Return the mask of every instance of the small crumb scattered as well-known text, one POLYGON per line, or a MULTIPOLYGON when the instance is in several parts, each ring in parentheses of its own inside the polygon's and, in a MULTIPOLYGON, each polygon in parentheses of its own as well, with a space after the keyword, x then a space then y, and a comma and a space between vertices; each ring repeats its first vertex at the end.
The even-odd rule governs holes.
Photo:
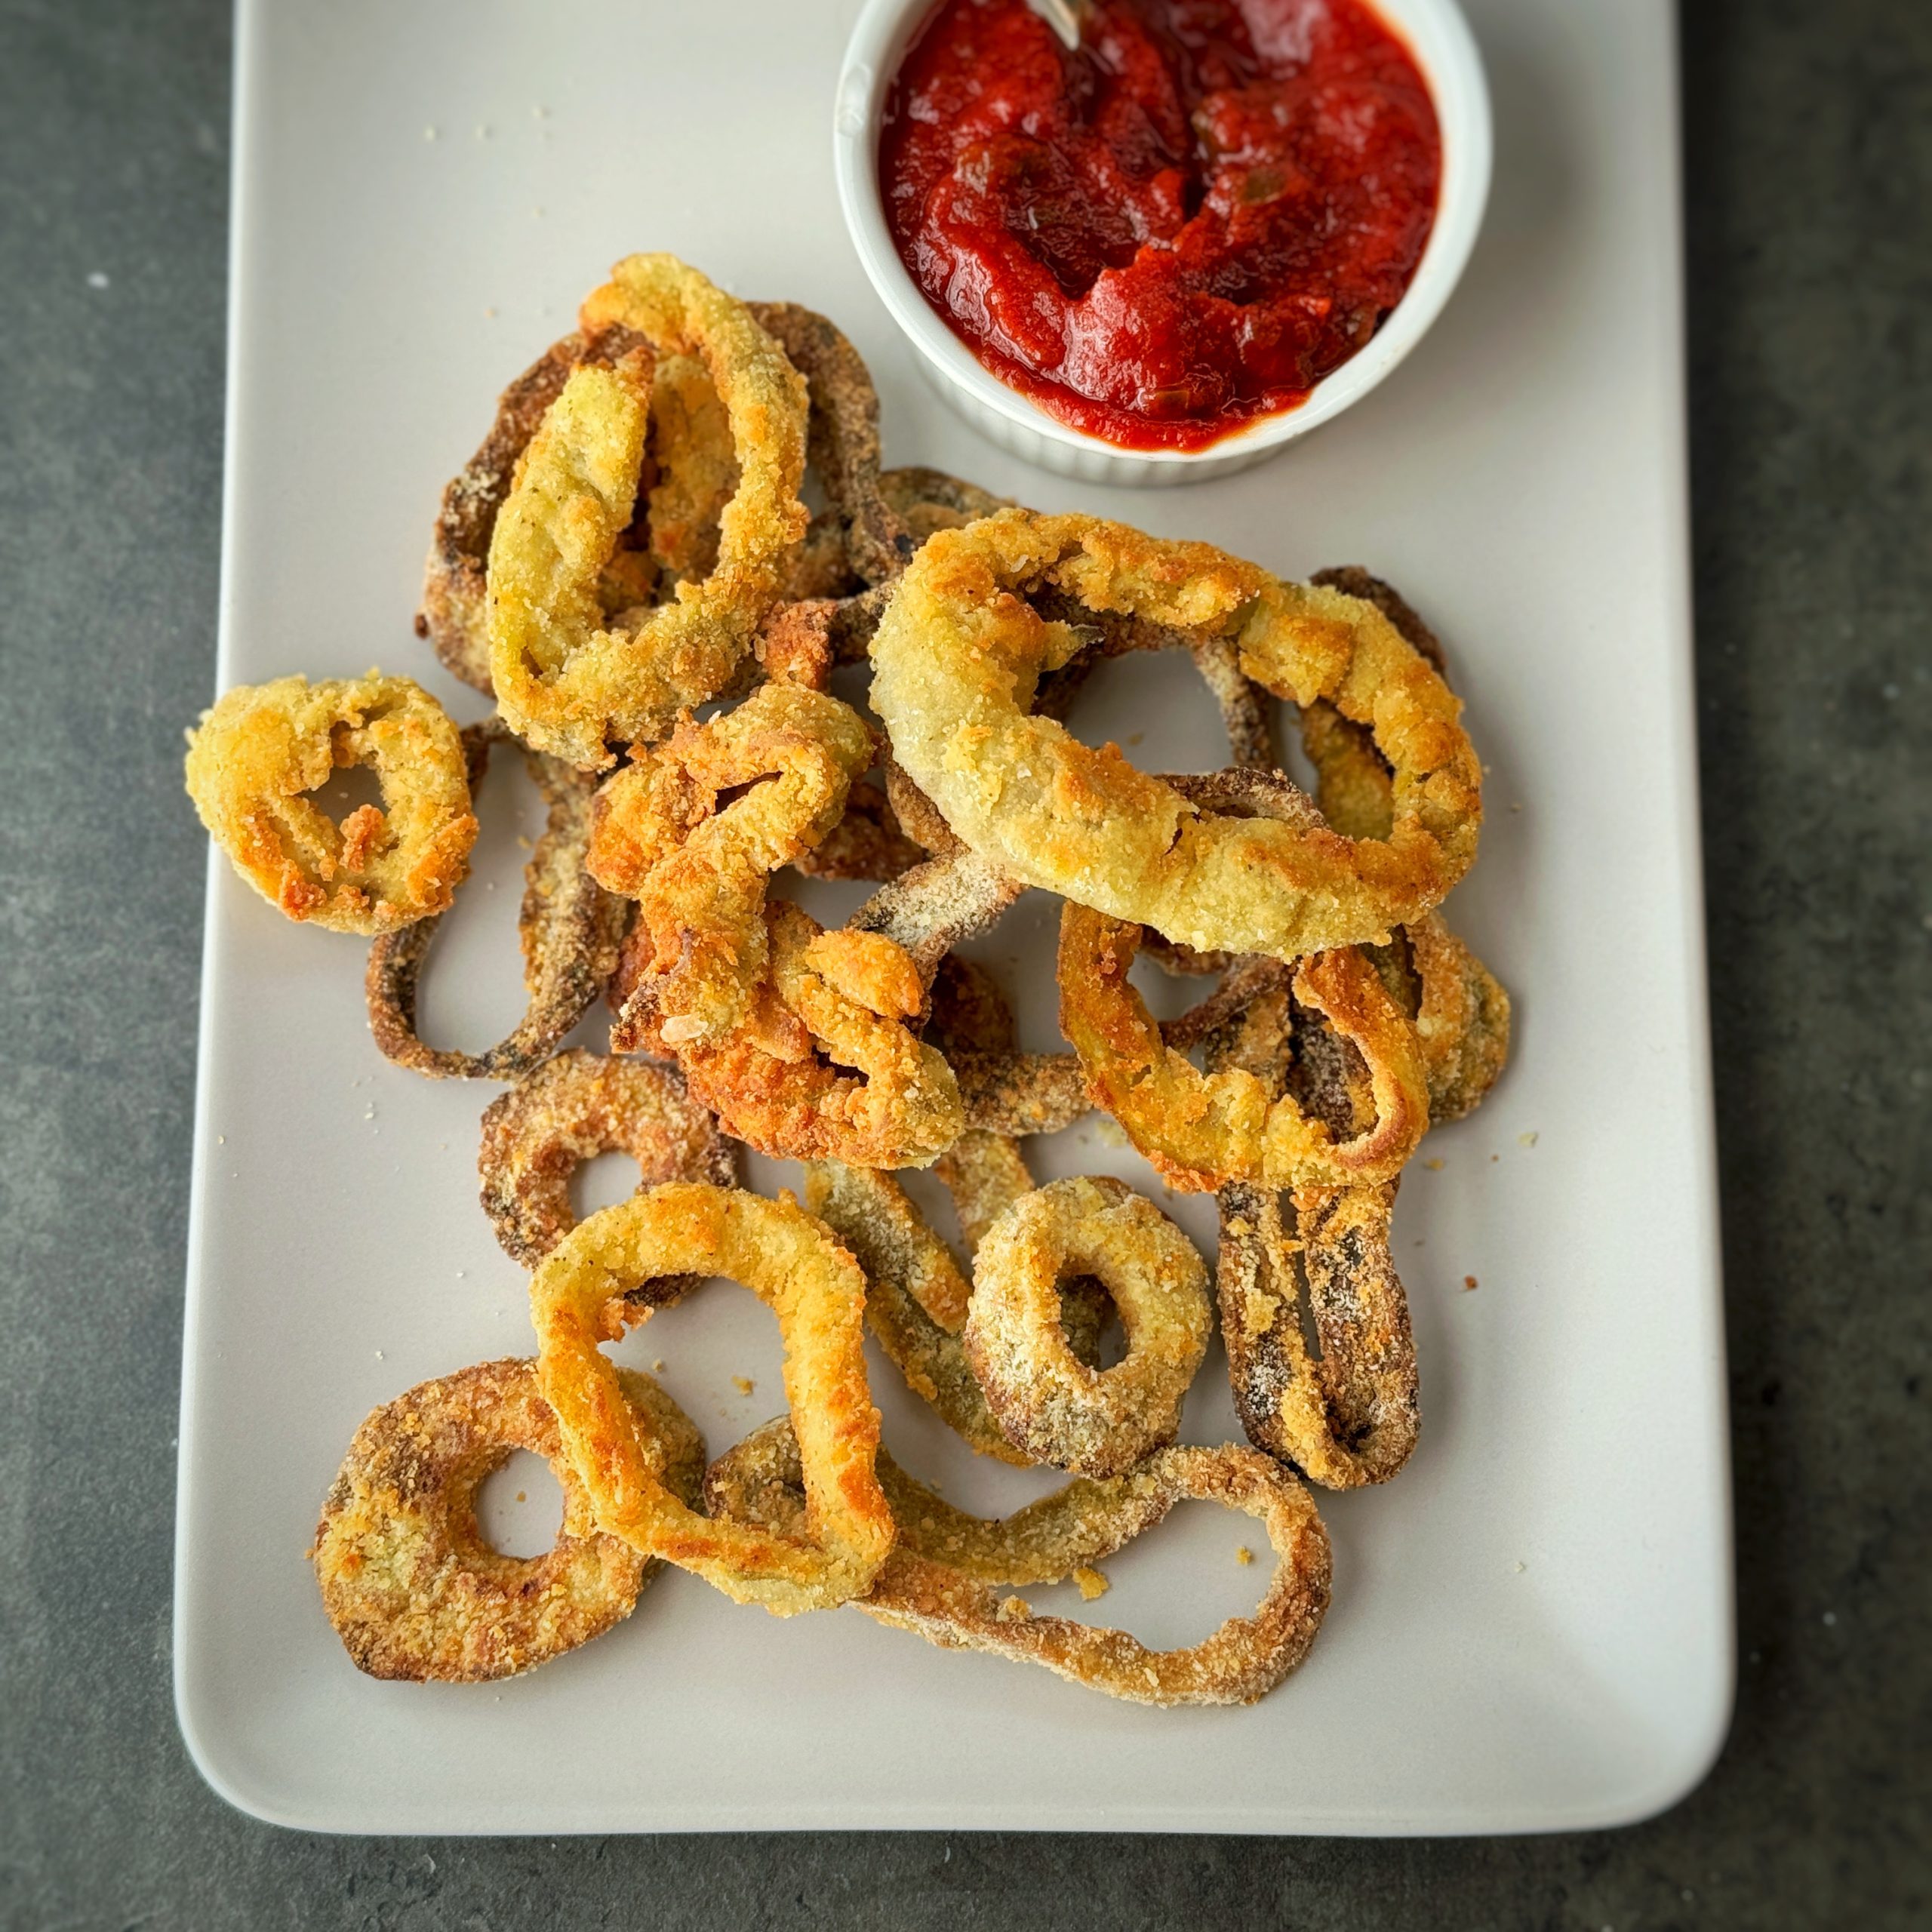
POLYGON ((1490 1158, 1493 1163, 1498 1162, 1500 1159, 1500 1155, 1493 1152, 1490 1158))
POLYGON ((1479 1284, 1478 1278, 1472 1274, 1465 1275, 1463 1284, 1465 1291, 1476 1290, 1479 1284))
POLYGON ((376 1349, 374 1352, 374 1358, 379 1361, 385 1359, 384 1352, 380 1349, 376 1349))
POLYGON ((1130 747, 1137 747, 1143 742, 1145 734, 1141 732, 1136 732, 1128 735, 1126 742, 1130 747))
POLYGON ((995 1608, 995 1618, 1001 1622, 1017 1622, 1027 1620, 1032 1615, 1030 1607, 1024 1599, 1017 1596, 1008 1596, 1000 1600, 995 1608))
POLYGON ((1527 1566, 1525 1563, 1521 1561, 1517 1561, 1513 1566, 1514 1570, 1516 1574, 1524 1574, 1526 1571, 1527 1566))
POLYGON ((1521 801, 1512 801, 1508 808, 1512 812, 1520 812, 1523 808, 1521 801))
POLYGON ((87 285, 90 288, 97 291, 105 290, 109 287, 109 278, 106 273, 98 271, 89 272, 86 278, 87 285))
MULTIPOLYGON (((486 306, 483 312, 485 319, 494 319, 497 314, 497 309, 494 306, 486 306)), ((494 890, 494 881, 487 882, 488 889, 494 890)))
POLYGON ((439 138, 439 131, 435 125, 427 125, 423 128, 422 138, 426 143, 433 143, 439 138))
POLYGON ((225 1146, 226 1143, 226 1135, 217 1135, 217 1144, 225 1146))
POLYGON ((1537 1145, 1540 1137, 1538 1131, 1531 1130, 1521 1132, 1518 1137, 1519 1144, 1526 1148, 1531 1148, 1537 1145))
POLYGON ((1097 1569, 1080 1565, 1073 1570, 1072 1576, 1084 1601, 1092 1601, 1106 1593, 1109 1586, 1107 1578, 1097 1569))
POLYGON ((455 1271, 455 1278, 460 1280, 466 1278, 466 1271, 460 1269, 455 1271))
POLYGON ((652 1368, 654 1374, 660 1374, 664 1371, 666 1365, 666 1361, 661 1358, 653 1361, 652 1368))
POLYGON ((532 118, 540 121, 547 118, 550 111, 546 106, 540 104, 533 104, 531 109, 532 118))
POLYGON ((1423 1166, 1432 1171, 1441 1171, 1445 1166, 1444 1161, 1440 1157, 1432 1157, 1425 1160, 1423 1166))
POLYGON ((525 835, 520 834, 517 835, 516 842, 520 849, 527 850, 532 849, 532 841, 525 835))
POLYGON ((1254 1554, 1251 1548, 1241 1545, 1236 1549, 1235 1558, 1238 1564, 1243 1567, 1251 1566, 1254 1560, 1254 1554))
POLYGON ((363 1117, 365 1121, 373 1121, 376 1117, 376 1110, 372 1103, 366 1111, 363 1117))
POLYGON ((753 1379, 735 1375, 732 1379, 734 1384, 743 1395, 749 1397, 755 1392, 755 1384, 753 1379))
POLYGON ((520 1491, 516 1494, 515 1501, 519 1503, 525 1503, 528 1500, 526 1492, 520 1491))
POLYGON ((531 208, 531 215, 534 219, 543 219, 545 211, 541 205, 535 205, 531 208))
POLYGON ((493 131, 488 124, 480 123, 475 125, 474 131, 475 138, 480 141, 490 140, 493 131))

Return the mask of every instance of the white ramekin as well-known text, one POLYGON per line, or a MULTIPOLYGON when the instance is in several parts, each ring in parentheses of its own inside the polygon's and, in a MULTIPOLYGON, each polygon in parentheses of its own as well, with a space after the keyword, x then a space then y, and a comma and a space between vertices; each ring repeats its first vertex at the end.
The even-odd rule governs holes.
POLYGON ((878 129, 885 95, 911 36, 937 0, 867 0, 847 46, 834 108, 834 164, 844 218, 863 268, 885 305, 919 352, 923 367, 941 395, 983 435, 1024 459, 1089 483, 1156 487, 1225 475, 1253 466, 1348 408, 1398 364, 1433 322, 1460 278, 1480 227, 1490 180, 1492 139, 1489 100, 1480 57, 1456 0, 1374 0, 1378 12, 1406 38, 1433 95, 1442 138, 1443 168, 1436 221, 1411 286, 1370 343, 1321 382, 1300 408, 1258 420, 1204 451, 1124 450, 1063 423, 989 372, 930 306, 900 260, 888 226, 877 177, 878 129))

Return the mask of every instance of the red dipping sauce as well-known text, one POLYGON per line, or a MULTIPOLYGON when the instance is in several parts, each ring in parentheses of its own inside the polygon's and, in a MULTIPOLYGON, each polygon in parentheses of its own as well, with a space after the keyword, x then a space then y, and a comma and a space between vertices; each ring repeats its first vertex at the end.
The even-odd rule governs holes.
POLYGON ((989 371, 1069 424, 1124 448, 1198 450, 1261 417, 1291 408, 1367 342, 1410 283, 1434 223, 1441 169, 1440 130, 1428 88, 1406 46, 1363 0, 1091 0, 1075 50, 1021 0, 943 0, 913 40, 888 95, 878 165, 888 221, 902 260, 931 303, 989 371))

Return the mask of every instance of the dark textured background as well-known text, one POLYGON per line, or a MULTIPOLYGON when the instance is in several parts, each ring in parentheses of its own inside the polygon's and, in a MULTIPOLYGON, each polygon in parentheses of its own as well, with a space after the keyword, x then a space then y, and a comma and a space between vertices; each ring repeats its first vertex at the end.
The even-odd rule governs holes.
POLYGON ((1932 8, 1922 0, 1687 0, 1684 35, 1699 679, 1737 1469, 1742 1669, 1736 1729, 1708 1784, 1663 1820, 1623 1833, 1454 1842, 823 1836, 491 1842, 325 1841, 281 1833, 231 1813, 202 1786, 176 1736, 168 1674, 171 1501, 202 873, 202 840, 179 793, 179 730, 211 691, 219 535, 229 27, 226 0, 0 0, 0 1925, 9 1927, 681 1926, 1527 1927, 1878 1927, 1927 1923, 1932 1718, 1927 1354, 1932 998, 1932 8))

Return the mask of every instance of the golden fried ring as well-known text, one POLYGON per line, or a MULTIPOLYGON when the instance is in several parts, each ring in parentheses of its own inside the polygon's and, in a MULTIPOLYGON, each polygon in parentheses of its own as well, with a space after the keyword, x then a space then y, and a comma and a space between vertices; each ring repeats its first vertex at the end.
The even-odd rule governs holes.
POLYGON ((915 1024, 924 1007, 924 990, 913 961, 900 947, 875 933, 824 930, 789 902, 771 901, 764 910, 771 966, 742 1026, 721 1041, 664 1041, 646 1014, 632 1025, 629 1004, 611 1036, 614 1051, 646 1051, 679 1060, 694 1097, 716 1114, 725 1130, 773 1158, 835 1158, 879 1168, 928 1165, 955 1139, 963 1122, 956 1083, 943 1054, 918 1038, 915 1024))
POLYGON ((639 1193, 672 1180, 697 1180, 729 1188, 737 1183, 735 1156, 707 1111, 691 1100, 681 1076, 670 1069, 571 1049, 544 1063, 492 1102, 482 1116, 478 1166, 482 1205, 505 1251, 526 1268, 534 1268, 577 1223, 569 1200, 569 1179, 580 1165, 606 1152, 623 1151, 637 1160, 641 1172, 639 1193))
POLYGON ((929 539, 900 580, 872 640, 872 703, 887 725, 896 757, 968 845, 1022 878, 1197 948, 1291 957, 1383 936, 1439 901, 1473 861, 1480 817, 1480 770, 1448 688, 1374 606, 1329 589, 1287 584, 1206 545, 1166 542, 1097 519, 1011 511, 929 539), (1112 746, 1091 750, 1029 709, 1041 677, 1075 657, 1082 641, 1075 627, 1042 617, 1023 596, 1038 586, 1063 591, 1091 611, 1148 617, 1198 640, 1233 640, 1244 672, 1300 705, 1324 697, 1371 731, 1394 772, 1395 821, 1386 839, 1350 840, 1327 826, 1203 814, 1171 784, 1134 770, 1112 746))
MULTIPOLYGON (((441 915, 379 936, 372 945, 365 974, 365 995, 372 1035, 386 1057, 429 1076, 513 1080, 543 1062, 611 981, 629 911, 622 900, 604 891, 585 869, 594 781, 554 758, 520 747, 547 806, 546 824, 528 864, 518 925, 528 1004, 525 1017, 512 1034, 480 1055, 429 1048, 415 1030, 418 982, 441 915)), ((461 735, 472 791, 481 784, 492 746, 515 740, 499 719, 465 727, 461 735)))
POLYGON ((491 675, 505 718, 528 741, 584 768, 608 768, 613 737, 645 743, 662 734, 681 709, 706 701, 729 685, 776 595, 786 555, 808 521, 796 494, 805 458, 805 383, 743 306, 670 257, 634 256, 616 265, 612 281, 586 300, 580 321, 589 337, 617 326, 642 337, 660 352, 699 355, 728 414, 740 473, 739 489, 721 513, 717 565, 701 583, 680 583, 674 600, 607 626, 596 582, 633 512, 648 416, 649 374, 642 352, 627 352, 608 369, 587 363, 574 368, 525 451, 491 537, 489 568, 491 675))
POLYGON ((863 1352, 863 1276, 851 1257, 787 1195, 774 1202, 743 1191, 675 1182, 598 1214, 580 1224, 543 1261, 531 1283, 541 1390, 555 1411, 568 1460, 590 1496, 598 1526, 641 1551, 694 1571, 738 1601, 758 1603, 779 1616, 830 1606, 863 1592, 883 1561, 894 1537, 893 1519, 875 1473, 879 1417, 869 1398, 863 1352), (726 1275, 748 1286, 774 1310, 785 1344, 785 1383, 801 1448, 808 1503, 804 1527, 782 1534, 706 1519, 674 1496, 652 1467, 611 1365, 597 1346, 650 1315, 632 1299, 635 1289, 657 1277, 687 1272, 726 1275))
POLYGON ((632 762, 605 783, 598 792, 588 861, 591 873, 606 888, 636 899, 651 948, 629 999, 650 1008, 658 1035, 669 1044, 722 1039, 741 1022, 769 964, 762 912, 770 875, 824 838, 838 820, 852 783, 873 761, 873 734, 855 710, 828 694, 788 685, 765 685, 731 710, 700 724, 687 717, 663 745, 634 750, 632 762), (719 794, 747 786, 750 789, 720 811, 719 794))
MULTIPOLYGON (((661 1567, 595 1527, 586 1493, 564 1457, 555 1423, 528 1361, 502 1359, 425 1383, 371 1414, 358 1430, 325 1503, 311 1552, 328 1617, 358 1669, 380 1679, 486 1682, 529 1669, 598 1636, 630 1614, 640 1591, 661 1567), (564 1524, 554 1547, 534 1559, 506 1556, 484 1542, 474 1503, 479 1484, 519 1448, 544 1457, 564 1492, 564 1524)), ((672 1493, 694 1504, 699 1498, 706 1454, 703 1438, 685 1414, 646 1376, 621 1371, 616 1389, 641 1457, 672 1493)))
MULTIPOLYGON (((1369 953, 1390 989, 1415 1021, 1429 1082, 1432 1119, 1440 1123, 1463 1117, 1478 1105, 1506 1064, 1510 1039, 1511 1003, 1501 984, 1436 912, 1409 922, 1369 953)), ((1318 776, 1318 803, 1335 829, 1355 836, 1385 836, 1393 817, 1391 773, 1369 732, 1324 702, 1306 706, 1301 718, 1302 744, 1318 776)), ((1374 603, 1414 648, 1447 676, 1443 649, 1432 630, 1391 586, 1357 567, 1318 572, 1312 581, 1374 603)))
POLYGON ((1062 1026, 1078 1054, 1094 1101, 1113 1113, 1137 1147, 1175 1187, 1206 1191, 1238 1180, 1278 1189, 1307 1185, 1380 1182, 1397 1174, 1428 1127, 1427 1090, 1414 1029, 1361 952, 1343 947, 1300 962, 1293 982, 1297 998, 1318 1011, 1361 1052, 1372 1075, 1377 1114, 1371 1126, 1344 1140, 1287 1096, 1271 1100, 1263 1084, 1239 1067, 1204 1076, 1163 1035, 1128 976, 1139 945, 1140 929, 1070 902, 1063 909, 1059 955, 1062 1026))
POLYGON ((1118 1475, 1177 1435, 1183 1401, 1206 1350, 1212 1321, 1204 1266, 1186 1237, 1151 1203, 1112 1177, 1062 1179, 1021 1198, 989 1229, 974 1260, 974 1284, 961 1341, 992 1413, 1008 1438, 1035 1460, 1095 1477, 1118 1475), (1097 1277, 1118 1309, 1128 1337, 1124 1358, 1102 1370, 1074 1358, 1061 1327, 1060 1283, 1066 1277, 1097 1277))
POLYGON ((228 691, 188 734, 185 783, 202 822, 242 877, 290 918, 368 936, 395 930, 446 910, 464 875, 478 829, 459 730, 432 697, 411 679, 372 672, 366 678, 314 683, 298 675, 228 691), (338 824, 308 797, 340 770, 359 764, 372 768, 382 788, 383 806, 364 804, 338 824))
MULTIPOLYGON (((902 1474, 881 1450, 878 1464, 900 1537, 869 1592, 851 1605, 881 1623, 912 1631, 942 1648, 977 1650, 1041 1665, 1071 1681, 1125 1700, 1157 1706, 1251 1704, 1276 1687, 1307 1655, 1329 1605, 1332 1563, 1330 1542, 1308 1491, 1267 1457, 1234 1444, 1210 1449, 1189 1445, 1161 1449, 1136 1469, 1104 1481, 1081 1478, 999 1522, 968 1516, 902 1474), (1054 1583, 1115 1552, 1158 1523, 1181 1500, 1212 1501, 1251 1515, 1263 1524, 1278 1561, 1266 1592, 1252 1616, 1229 1619, 1201 1643, 1182 1651, 1152 1651, 1125 1632, 1034 1614, 1022 1598, 999 1594, 997 1586, 1054 1583)), ((727 1519, 784 1527, 801 1513, 797 1447, 783 1418, 754 1433, 713 1464, 705 1480, 707 1508, 727 1519)))
MULTIPOLYGON (((445 668, 463 682, 491 695, 487 563, 495 524, 520 457, 574 368, 586 361, 608 365, 641 343, 627 331, 614 328, 592 342, 574 333, 557 341, 503 391, 490 431, 472 458, 445 488, 431 543, 416 632, 429 639, 445 668)), ((706 575, 715 561, 721 511, 735 488, 738 475, 728 422, 701 361, 688 355, 663 355, 652 372, 645 466, 654 478, 641 507, 599 574, 598 605, 611 614, 655 601, 665 584, 706 575)))

